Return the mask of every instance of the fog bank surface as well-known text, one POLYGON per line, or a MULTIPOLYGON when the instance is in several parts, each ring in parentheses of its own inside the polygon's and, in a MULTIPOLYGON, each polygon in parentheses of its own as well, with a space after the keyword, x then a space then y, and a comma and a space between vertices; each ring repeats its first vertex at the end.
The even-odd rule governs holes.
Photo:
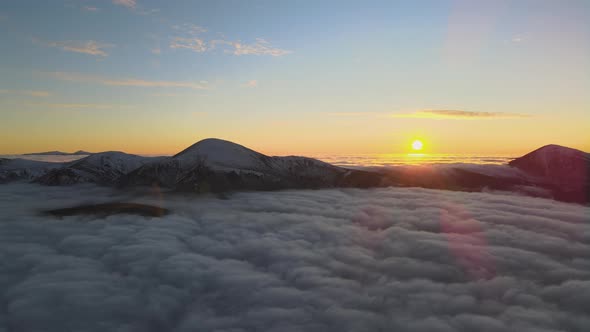
POLYGON ((368 331, 590 331, 590 207, 506 194, 454 192, 407 188, 288 191, 232 194, 229 199, 156 194, 138 199, 95 186, 49 187, 27 184, 0 185, 0 331, 368 331), (172 214, 157 218, 128 215, 51 218, 37 212, 46 209, 115 201, 129 201, 158 205, 171 210, 172 214))

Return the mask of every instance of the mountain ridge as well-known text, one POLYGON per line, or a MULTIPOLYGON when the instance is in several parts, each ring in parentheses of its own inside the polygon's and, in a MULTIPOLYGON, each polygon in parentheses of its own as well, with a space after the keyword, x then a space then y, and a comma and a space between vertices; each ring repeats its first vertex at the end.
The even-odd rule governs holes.
POLYGON ((72 153, 59 151, 55 150, 57 151, 49 151, 43 152, 29 153, 21 154, 24 156, 32 156, 37 155, 41 156, 46 155, 46 156, 50 155, 61 156, 70 156, 85 155, 89 155, 93 154, 93 153, 81 150, 72 153))
POLYGON ((117 151, 95 153, 79 160, 60 164, 19 159, 0 159, 0 182, 24 180, 47 185, 68 185, 88 182, 125 189, 140 186, 157 186, 170 190, 203 193, 212 192, 217 193, 240 190, 317 189, 319 188, 348 187, 362 188, 392 186, 413 187, 468 191, 505 190, 577 203, 589 203, 590 193, 590 153, 554 144, 546 145, 511 161, 506 165, 462 165, 400 166, 377 170, 363 170, 340 167, 316 159, 299 156, 269 156, 230 141, 216 138, 209 138, 197 142, 171 157, 144 157, 117 151))

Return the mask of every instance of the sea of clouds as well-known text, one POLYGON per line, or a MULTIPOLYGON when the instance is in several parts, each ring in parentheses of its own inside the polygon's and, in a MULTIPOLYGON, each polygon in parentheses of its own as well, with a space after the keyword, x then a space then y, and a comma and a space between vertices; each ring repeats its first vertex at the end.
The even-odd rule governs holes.
POLYGON ((263 192, 233 194, 225 199, 154 193, 141 199, 95 186, 49 187, 27 184, 0 185, 0 331, 282 331, 590 331, 590 207, 500 193, 470 193, 404 188, 263 192), (66 207, 82 203, 130 200, 161 205, 174 212, 162 218, 121 215, 104 218, 79 216, 57 219, 38 214, 42 209, 66 207))

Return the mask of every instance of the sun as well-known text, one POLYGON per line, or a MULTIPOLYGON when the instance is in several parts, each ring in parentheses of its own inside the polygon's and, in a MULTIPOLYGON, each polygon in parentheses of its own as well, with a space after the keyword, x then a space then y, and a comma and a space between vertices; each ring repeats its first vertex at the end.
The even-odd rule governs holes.
POLYGON ((423 143, 419 140, 414 140, 411 145, 413 150, 418 151, 423 149, 423 143))

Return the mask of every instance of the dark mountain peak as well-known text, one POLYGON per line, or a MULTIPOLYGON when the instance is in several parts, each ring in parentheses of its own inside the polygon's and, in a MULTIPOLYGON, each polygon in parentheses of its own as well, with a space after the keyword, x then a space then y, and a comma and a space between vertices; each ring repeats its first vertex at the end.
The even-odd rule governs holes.
POLYGON ((71 154, 74 155, 89 155, 93 154, 93 153, 82 150, 79 150, 71 154))
POLYGON ((64 156, 83 155, 89 155, 93 153, 91 153, 86 151, 80 150, 73 153, 59 151, 54 151, 39 152, 31 153, 27 153, 22 155, 27 156, 41 155, 54 156, 64 156))
POLYGON ((532 175, 545 177, 557 181, 587 181, 590 168, 590 154, 583 151, 554 144, 550 144, 542 147, 510 162, 509 165, 516 167, 532 175))
POLYGON ((545 154, 549 153, 550 154, 577 154, 575 153, 588 154, 585 152, 572 148, 556 144, 550 144, 543 146, 527 154, 528 155, 543 153, 545 154))

